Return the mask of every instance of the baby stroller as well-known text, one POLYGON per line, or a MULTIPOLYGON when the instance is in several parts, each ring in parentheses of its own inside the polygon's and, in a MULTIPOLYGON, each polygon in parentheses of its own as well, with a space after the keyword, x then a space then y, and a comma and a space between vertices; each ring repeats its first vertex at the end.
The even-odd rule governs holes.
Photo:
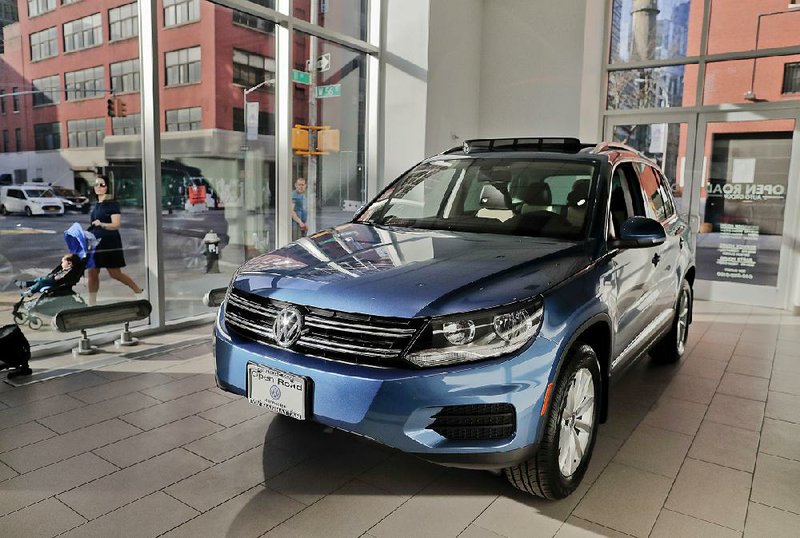
MULTIPOLYGON (((14 321, 17 325, 27 325, 32 329, 37 330, 43 326, 45 320, 53 317, 60 311, 70 308, 86 306, 86 302, 73 288, 80 280, 86 268, 91 265, 93 249, 97 241, 92 234, 84 230, 78 223, 74 223, 63 233, 69 252, 78 256, 79 260, 65 276, 50 287, 44 288, 38 293, 30 295, 25 293, 14 306, 12 313, 14 321)), ((54 270, 60 269, 60 264, 54 270)))

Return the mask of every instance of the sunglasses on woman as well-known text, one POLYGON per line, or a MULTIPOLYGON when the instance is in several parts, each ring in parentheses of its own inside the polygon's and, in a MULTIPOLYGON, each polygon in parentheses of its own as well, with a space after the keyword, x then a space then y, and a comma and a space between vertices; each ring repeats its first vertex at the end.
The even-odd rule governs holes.
POLYGON ((95 183, 94 187, 103 187, 103 188, 107 187, 107 185, 103 183, 95 183))

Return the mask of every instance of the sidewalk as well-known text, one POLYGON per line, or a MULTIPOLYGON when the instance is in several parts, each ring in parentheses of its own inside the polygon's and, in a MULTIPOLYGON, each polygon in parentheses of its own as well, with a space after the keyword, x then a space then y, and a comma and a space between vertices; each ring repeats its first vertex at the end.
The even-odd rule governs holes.
POLYGON ((567 499, 550 503, 519 493, 500 475, 439 467, 353 435, 271 414, 215 387, 208 326, 149 338, 137 357, 121 358, 113 348, 95 359, 112 358, 108 364, 74 364, 70 354, 32 362, 36 375, 44 377, 47 368, 74 369, 74 374, 17 387, 0 382, 0 536, 245 537, 249 536, 358 537, 377 538, 415 536, 487 538, 526 536, 669 536, 797 536, 800 515, 800 319, 772 310, 697 302, 687 357, 677 365, 657 366, 644 359, 613 387, 609 421, 601 426, 591 464, 580 488, 567 499), (156 345, 173 346, 154 353, 156 345))

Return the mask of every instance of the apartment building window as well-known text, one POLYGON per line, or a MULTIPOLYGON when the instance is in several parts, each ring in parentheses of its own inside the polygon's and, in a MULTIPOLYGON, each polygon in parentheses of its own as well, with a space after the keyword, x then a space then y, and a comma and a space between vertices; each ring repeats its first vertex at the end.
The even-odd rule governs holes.
POLYGON ((17 87, 13 87, 12 90, 12 110, 15 112, 19 112, 19 97, 18 92, 19 88, 17 87))
POLYGON ((109 37, 110 41, 120 40, 136 36, 138 36, 138 9, 137 2, 135 2, 115 8, 109 10, 109 29, 110 27, 109 37))
POLYGON ((102 44, 103 40, 102 35, 102 25, 100 12, 78 19, 63 24, 64 40, 64 51, 69 52, 87 48, 102 44))
POLYGON ((233 49, 233 83, 241 85, 251 87, 274 77, 275 60, 266 58, 260 55, 241 50, 233 49))
POLYGON ((28 11, 29 17, 33 17, 56 9, 56 0, 28 0, 28 11))
POLYGON ((788 63, 784 65, 784 73, 782 93, 786 94, 789 93, 800 93, 800 62, 788 63))
POLYGON ((63 0, 61 1, 62 5, 65 5, 79 2, 80 0, 63 0))
POLYGON ((61 149, 60 135, 60 123, 57 122, 53 123, 34 124, 34 132, 35 150, 46 150, 61 149))
POLYGON ((112 118, 112 131, 113 135, 123 135, 140 134, 141 130, 140 126, 141 122, 141 115, 139 113, 127 115, 126 117, 116 117, 112 118))
POLYGON ((83 147, 97 147, 102 146, 105 133, 105 118, 101 117, 97 118, 74 120, 67 121, 68 133, 68 143, 70 148, 83 147))
POLYGON ((55 26, 35 33, 31 33, 30 36, 31 61, 38 61, 47 58, 57 56, 58 52, 57 39, 57 30, 55 26))
POLYGON ((9 143, 9 134, 8 130, 3 130, 3 152, 7 154, 10 150, 9 143))
POLYGON ((200 107, 187 108, 170 110, 166 110, 166 131, 188 131, 201 129, 202 112, 200 107))
MULTIPOLYGON (((259 111, 258 128, 258 134, 265 135, 274 135, 275 118, 273 113, 266 111, 259 111)), ((232 117, 232 127, 234 131, 245 132, 245 124, 244 109, 234 107, 232 117)))
POLYGON ((136 92, 140 91, 140 75, 139 58, 129 60, 110 64, 111 89, 113 93, 132 92, 136 92))
POLYGON ((15 135, 16 151, 21 152, 23 149, 22 132, 22 128, 16 128, 15 131, 15 135))
POLYGON ((104 87, 104 66, 96 66, 98 67, 88 68, 83 70, 65 73, 66 100, 69 101, 103 96, 105 92, 104 87))
POLYGON ((196 82, 200 81, 201 51, 200 46, 168 52, 165 57, 166 75, 166 86, 196 82))
POLYGON ((232 19, 234 23, 248 27, 255 30, 267 33, 272 32, 274 28, 274 22, 243 12, 234 10, 233 12, 232 19))
POLYGON ((1 90, 0 91, 0 114, 6 114, 6 106, 5 91, 1 90))
POLYGON ((169 27, 183 24, 189 22, 195 21, 199 19, 199 0, 164 0, 164 26, 169 27))
POLYGON ((59 103, 60 99, 59 98, 60 93, 59 89, 60 85, 60 77, 57 75, 31 80, 34 88, 37 93, 33 93, 33 106, 41 106, 55 104, 59 103))

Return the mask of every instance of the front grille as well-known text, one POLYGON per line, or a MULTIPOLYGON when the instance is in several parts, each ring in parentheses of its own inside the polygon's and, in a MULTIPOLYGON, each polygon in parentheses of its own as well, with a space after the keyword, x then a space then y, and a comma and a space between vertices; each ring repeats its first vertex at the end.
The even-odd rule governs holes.
POLYGON ((516 413, 512 404, 504 403, 451 406, 445 406, 433 417, 434 421, 427 428, 450 440, 496 440, 511 437, 516 431, 516 413))
MULTIPOLYGON (((422 324, 423 320, 414 320, 369 316, 308 307, 300 307, 304 315, 304 327, 301 336, 291 350, 305 352, 312 355, 344 362, 382 366, 410 366, 399 358, 422 324)), ((229 329, 241 336, 268 345, 276 345, 272 328, 276 315, 289 304, 273 300, 232 288, 225 309, 225 322, 229 329)))

